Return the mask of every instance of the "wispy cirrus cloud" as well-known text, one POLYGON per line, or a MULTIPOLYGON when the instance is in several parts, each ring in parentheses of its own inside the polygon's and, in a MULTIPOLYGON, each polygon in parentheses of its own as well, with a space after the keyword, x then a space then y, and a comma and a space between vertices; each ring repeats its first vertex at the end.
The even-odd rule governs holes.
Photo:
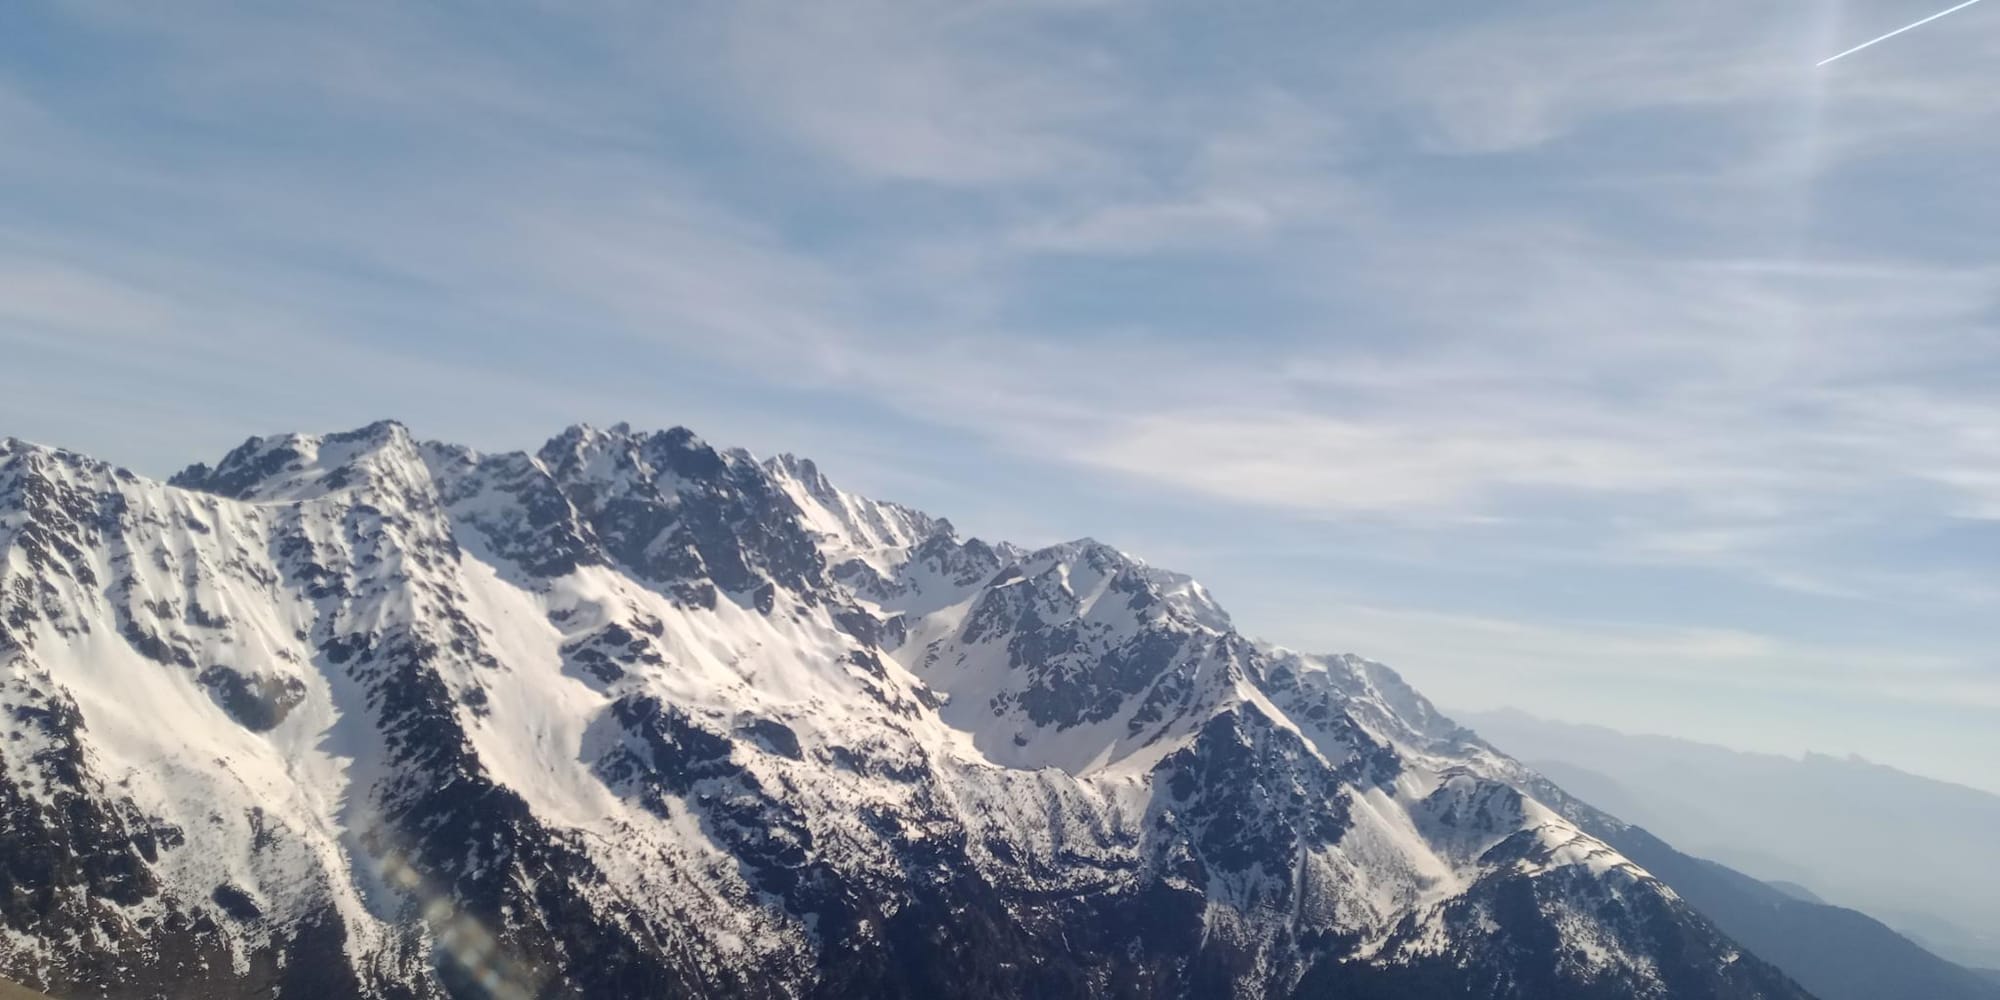
MULTIPOLYGON (((1597 614, 1683 636, 1756 604, 1784 623, 1720 662, 1799 688, 1798 663, 1834 652, 1802 630, 1885 628, 1870 649, 1944 630, 1975 647, 1977 600, 1925 600, 1925 589, 1975 592, 1960 558, 2000 505, 1995 271, 1985 236, 2000 219, 1976 166, 1997 149, 1990 93, 2000 32, 1946 32, 1829 75, 1810 66, 1860 15, 1828 0, 1631 7, 1540 0, 1508 9, 1289 12, 1124 3, 865 3, 518 6, 472 23, 443 10, 367 2, 311 11, 85 4, 0 36, 64 42, 0 61, 0 347, 25 360, 0 408, 12 431, 62 437, 64 384, 87 387, 91 445, 141 417, 157 465, 176 464, 224 434, 396 414, 437 435, 508 447, 574 418, 678 421, 846 457, 944 508, 988 510, 998 531, 1115 522, 1135 548, 1186 546, 1271 523, 1325 555, 1284 568, 1284 586, 1310 595, 1359 572, 1424 613, 1547 627, 1540 654, 1580 670, 1608 658, 1694 655, 1701 644, 1605 645, 1557 579, 1585 579, 1597 614)), ((1279 638, 1323 634, 1309 602, 1263 615, 1279 638)), ((1955 691, 1941 674, 1883 664, 1912 691, 1955 691)), ((1266 571, 1211 564, 1254 595, 1266 571)))
POLYGON ((967 186, 1049 181, 1061 175, 1114 169, 1089 133, 1136 109, 1105 53, 1052 32, 1034 30, 1036 19, 1051 15, 1051 5, 963 4, 869 0, 850 4, 802 6, 758 1, 714 8, 720 67, 735 84, 743 105, 810 149, 867 178, 967 186))
MULTIPOLYGON (((495 158, 440 161, 451 183, 418 161, 331 193, 332 211, 293 200, 283 160, 258 169, 233 156, 218 176, 126 177, 140 200, 167 186, 239 232, 340 250, 355 266, 524 321, 586 318, 600 335, 636 335, 732 365, 782 365, 803 382, 887 391, 1005 444, 1228 499, 1338 515, 1503 516, 1512 497, 1551 490, 1780 514, 1806 496, 1851 495, 1886 472, 1960 493, 1961 510, 1986 507, 1985 451, 1976 435, 1944 433, 1924 413, 1978 405, 1879 374, 1916 343, 1934 363, 1975 363, 1995 276, 1981 267, 1889 258, 1768 258, 1770 234, 1720 227, 1662 253, 1643 226, 1631 230, 1528 190, 1521 204, 1443 211, 1409 203, 1433 182, 1375 174, 1366 162, 1394 140, 1366 124, 1383 94, 1445 129, 1509 129, 1502 142, 1454 142, 1457 154, 1533 150, 1603 120, 1699 109, 1724 121, 1685 126, 1752 149, 1734 118, 1802 99, 1774 16, 1717 45, 1726 10, 1650 20, 1618 11, 1447 24, 1387 66, 1365 60, 1338 75, 1358 96, 1250 78, 1232 95, 1190 98, 1120 60, 1107 38, 1050 28, 1103 10, 867 4, 808 13, 743 5, 703 9, 690 27, 732 84, 717 98, 858 173, 860 184, 932 183, 987 193, 951 195, 926 234, 868 233, 852 256, 802 246, 789 220, 716 195, 700 168, 647 152, 644 101, 679 77, 623 57, 609 80, 514 63, 392 7, 329 22, 264 19, 220 33, 188 19, 115 20, 115 30, 164 34, 188 59, 161 69, 165 90, 228 103, 237 83, 324 101, 337 113, 387 113, 409 128, 492 136, 495 158), (1278 318, 1289 334, 1113 321, 1165 341, 1236 338, 1255 347, 1219 364, 1210 352, 1022 326, 1010 308, 1040 293, 1035 261, 1049 257, 1238 259, 1266 272, 1221 290, 1223 299, 1299 295, 1306 305, 1278 318), (996 336, 1012 346, 985 358, 984 392, 940 408, 927 390, 996 336), (947 254, 970 247, 933 288, 915 288, 876 262, 947 254), (1127 369, 1136 350, 1147 381, 1108 386, 1052 374, 1127 369), (1527 119, 1465 102, 1525 101, 1527 119), (542 139, 594 136, 604 141, 556 152, 542 139), (1119 122, 1144 97, 1156 121, 1119 122)), ((603 9, 570 30, 601 40, 618 21, 603 9)), ((1877 99, 1935 100, 1934 91, 1875 84, 1877 99)))

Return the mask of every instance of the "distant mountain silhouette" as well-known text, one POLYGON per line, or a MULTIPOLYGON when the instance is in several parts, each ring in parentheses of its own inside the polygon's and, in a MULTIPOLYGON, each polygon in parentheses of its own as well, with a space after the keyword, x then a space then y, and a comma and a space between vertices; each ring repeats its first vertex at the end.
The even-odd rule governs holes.
POLYGON ((1642 829, 1605 837, 1608 843, 1661 879, 1743 946, 1780 967, 1821 1000, 2000 1000, 2000 982, 1944 960, 1859 911, 1805 901, 1723 865, 1682 854, 1642 829))
POLYGON ((1743 752, 1666 737, 1627 735, 1601 727, 1544 721, 1518 711, 1458 712, 1456 716, 1510 754, 1533 764, 1566 790, 1698 856, 1710 858, 1762 880, 1793 883, 1830 902, 1864 911, 1947 959, 1969 966, 2000 969, 2000 796, 1859 760, 1812 754, 1800 758, 1743 752))
POLYGON ((1805 887, 1794 883, 1781 880, 1769 880, 1766 884, 1793 898, 1807 902, 1825 905, 1826 901, 1805 887))
POLYGON ((2000 1000, 2000 987, 1986 977, 1937 956, 1874 919, 1856 911, 1803 900, 1724 865, 1685 854, 1644 829, 1603 813, 1542 776, 1528 785, 1533 794, 1667 884, 1738 943, 1773 964, 1822 1000, 2000 1000))

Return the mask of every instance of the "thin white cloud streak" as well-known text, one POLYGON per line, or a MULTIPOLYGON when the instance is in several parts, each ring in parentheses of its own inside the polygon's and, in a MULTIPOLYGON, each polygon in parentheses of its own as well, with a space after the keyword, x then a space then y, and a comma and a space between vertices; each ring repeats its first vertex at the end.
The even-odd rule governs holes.
POLYGON ((1968 8, 1980 2, 1980 0, 1965 0, 1963 2, 1845 50, 1817 63, 1817 67, 1824 67, 1834 62, 1866 50, 1891 39, 1968 8))
POLYGON ((1644 9, 1600 5, 1507 18, 1467 18, 1461 27, 1449 24, 1363 69, 1391 83, 1390 94, 1408 103, 1426 141, 1439 151, 1466 154, 1507 152, 1541 146, 1592 120, 1639 108, 1700 111, 1768 98, 1800 75, 1799 61, 1788 54, 1799 46, 1801 3, 1766 4, 1753 11, 1738 5, 1699 0, 1670 8, 1644 9))
POLYGON ((1368 212, 1367 194, 1346 176, 1352 141, 1337 119, 1285 90, 1267 89, 1226 101, 1204 98, 1153 111, 1146 139, 1167 148, 1184 150, 1183 163, 1162 177, 1148 176, 1133 165, 1125 172, 1084 184, 1014 231, 1007 242, 1019 251, 1142 256, 1165 252, 1269 249, 1302 233, 1340 228, 1347 219, 1368 212))
POLYGON ((972 186, 1034 181, 1101 166, 1100 151, 1087 134, 1125 107, 1116 79, 1100 71, 1094 54, 1064 45, 1059 37, 1014 30, 1025 9, 1004 5, 876 2, 803 5, 754 1, 728 5, 722 35, 726 67, 740 83, 751 107, 841 164, 870 177, 972 186), (996 34, 1010 44, 994 47, 996 34))
POLYGON ((176 337, 187 319, 176 301, 108 279, 102 275, 63 266, 44 259, 24 260, 0 256, 0 323, 10 331, 9 339, 60 343, 81 336, 114 338, 123 341, 176 337))
MULTIPOLYGON (((1421 633, 1457 647, 1483 648, 1537 676, 1573 677, 1578 663, 1615 664, 1627 675, 1641 674, 1661 679, 1762 688, 1783 687, 1801 681, 1878 697, 1903 697, 1908 691, 1893 682, 1914 673, 1973 679, 1971 665, 1961 658, 1886 648, 1871 649, 1811 643, 1740 630, 1589 622, 1547 623, 1355 605, 1329 606, 1321 630, 1335 643, 1348 626, 1362 632, 1393 630, 1400 637, 1389 644, 1411 643, 1421 633)), ((2000 705, 2000 676, 1976 687, 2000 705)), ((1450 659, 1483 670, 1492 665, 1454 654, 1450 659)))

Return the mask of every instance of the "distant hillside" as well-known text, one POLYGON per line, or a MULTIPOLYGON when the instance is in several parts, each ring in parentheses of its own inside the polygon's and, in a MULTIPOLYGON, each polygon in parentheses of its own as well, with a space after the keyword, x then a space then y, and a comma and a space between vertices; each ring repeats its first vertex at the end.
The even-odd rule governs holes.
POLYGON ((1807 902, 1824 905, 1826 901, 1806 887, 1790 882, 1782 880, 1769 880, 1766 884, 1793 898, 1807 902))
POLYGON ((1805 901, 1725 866, 1683 855, 1640 828, 1608 832, 1607 842, 1663 880, 1743 946, 1785 970, 1821 1000, 1943 1000, 2000 1000, 2000 982, 1946 961, 1859 911, 1805 901))
POLYGON ((1742 752, 1665 737, 1630 735, 1599 727, 1544 721, 1517 711, 1455 713, 1456 717, 1508 753, 1531 763, 1565 789, 1695 855, 1711 859, 1763 880, 1793 883, 1832 903, 1862 910, 1952 961, 1979 968, 2000 968, 2000 852, 1993 835, 2000 830, 2000 796, 1906 773, 1862 760, 1813 754, 1800 758, 1742 752))
POLYGON ((1645 829, 1607 815, 1541 776, 1529 782, 1532 793, 1660 879, 1745 948, 1778 966, 1820 1000, 2000 1000, 2000 982, 1946 960, 1859 911, 1807 901, 1728 867, 1680 852, 1645 829))

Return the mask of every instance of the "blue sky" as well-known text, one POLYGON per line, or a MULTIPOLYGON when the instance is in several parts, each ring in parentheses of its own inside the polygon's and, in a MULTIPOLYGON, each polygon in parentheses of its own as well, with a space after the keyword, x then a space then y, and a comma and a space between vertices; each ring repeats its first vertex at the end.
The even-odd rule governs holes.
POLYGON ((1935 10, 1934 0, 1678 0, 1672 3, 1331 4, 1047 1, 692 3, 9 4, 0 21, 0 432, 75 447, 160 475, 260 431, 342 428, 393 415, 424 435, 497 450, 531 446, 575 420, 691 426, 715 442, 814 455, 847 486, 948 514, 967 531, 1033 543, 1090 534, 1202 578, 1255 634, 1304 648, 1355 651, 1393 663, 1446 706, 1498 706, 1763 750, 1851 752, 1925 773, 2000 789, 2000 393, 2000 197, 2000 8, 1975 7, 1820 71, 1816 60, 1935 10))

